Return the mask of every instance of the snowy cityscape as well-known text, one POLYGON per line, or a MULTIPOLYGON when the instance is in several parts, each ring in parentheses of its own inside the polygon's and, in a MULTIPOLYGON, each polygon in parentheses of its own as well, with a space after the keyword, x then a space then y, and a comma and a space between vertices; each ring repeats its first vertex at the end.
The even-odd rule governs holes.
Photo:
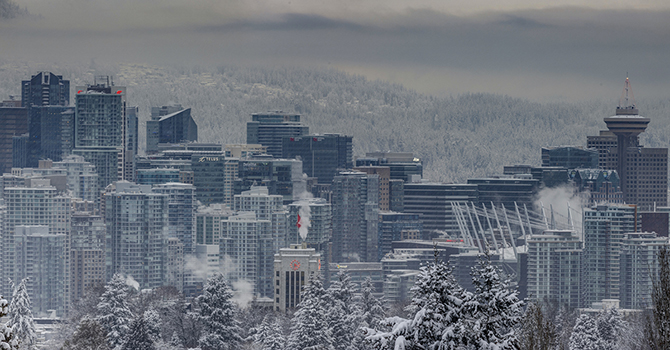
POLYGON ((670 211, 668 173, 670 122, 666 63, 670 56, 666 19, 670 6, 650 1, 587 5, 560 0, 555 4, 513 3, 361 0, 359 4, 261 1, 214 2, 207 0, 150 2, 0 0, 0 350, 153 350, 670 350, 670 211))

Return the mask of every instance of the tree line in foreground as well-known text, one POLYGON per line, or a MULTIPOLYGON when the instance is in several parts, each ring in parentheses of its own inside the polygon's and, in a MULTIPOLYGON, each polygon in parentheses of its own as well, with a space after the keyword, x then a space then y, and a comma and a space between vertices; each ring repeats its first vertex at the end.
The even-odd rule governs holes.
POLYGON ((25 280, 14 286, 11 304, 0 297, 0 316, 9 315, 8 324, 0 324, 0 350, 47 348, 69 350, 97 349, 101 350, 152 349, 183 350, 243 349, 266 350, 300 349, 349 350, 382 349, 397 350, 423 349, 442 350, 502 350, 506 349, 563 350, 668 349, 670 344, 670 252, 664 249, 659 255, 660 273, 652 292, 653 307, 645 312, 625 316, 615 309, 607 309, 595 314, 588 314, 555 306, 550 301, 527 303, 521 300, 509 280, 491 265, 488 255, 483 255, 472 271, 473 291, 466 290, 457 283, 448 264, 436 261, 422 268, 414 287, 412 302, 404 307, 387 308, 382 299, 375 297, 373 284, 368 279, 358 286, 342 271, 326 290, 320 276, 313 276, 304 287, 300 303, 294 312, 280 313, 252 306, 241 308, 233 301, 233 292, 223 275, 217 274, 208 279, 200 296, 188 301, 173 287, 163 287, 152 290, 138 291, 128 285, 124 277, 117 273, 105 286, 90 290, 86 297, 78 301, 68 318, 58 326, 55 337, 42 344, 37 344, 37 336, 25 280))

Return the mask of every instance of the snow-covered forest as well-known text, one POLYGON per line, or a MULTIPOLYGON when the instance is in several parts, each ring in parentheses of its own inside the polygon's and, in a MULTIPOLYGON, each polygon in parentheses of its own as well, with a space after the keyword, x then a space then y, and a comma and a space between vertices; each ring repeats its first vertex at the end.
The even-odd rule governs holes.
MULTIPOLYGON (((10 95, 20 96, 20 82, 39 71, 49 70, 70 80, 72 90, 78 85, 93 83, 94 75, 111 75, 116 85, 128 85, 128 104, 140 107, 140 146, 144 147, 144 122, 149 119, 150 107, 177 103, 192 108, 192 114, 199 127, 199 138, 201 142, 245 143, 246 124, 252 113, 276 110, 299 113, 312 133, 342 133, 354 136, 354 154, 359 155, 378 150, 413 152, 424 161, 425 177, 432 180, 463 183, 467 178, 500 173, 504 164, 540 164, 540 147, 551 145, 585 145, 587 135, 594 135, 606 127, 602 119, 613 114, 618 101, 619 87, 611 89, 617 93, 609 101, 577 101, 573 103, 540 103, 499 95, 473 93, 449 97, 437 97, 421 94, 398 85, 347 74, 334 69, 281 67, 261 68, 222 65, 216 68, 197 67, 165 67, 136 64, 105 65, 94 62, 83 64, 48 64, 0 61, 0 98, 5 99, 10 95)), ((649 101, 640 96, 637 101, 640 112, 653 120, 641 138, 644 145, 652 147, 668 147, 670 143, 670 100, 649 101)))

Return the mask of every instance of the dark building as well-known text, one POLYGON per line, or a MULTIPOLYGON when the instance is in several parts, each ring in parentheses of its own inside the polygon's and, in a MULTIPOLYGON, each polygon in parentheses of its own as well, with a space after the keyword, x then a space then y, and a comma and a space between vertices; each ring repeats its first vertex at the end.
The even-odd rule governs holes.
POLYGON ((390 211, 390 168, 386 166, 359 166, 361 167, 356 167, 352 170, 364 172, 368 174, 375 174, 379 176, 380 185, 379 206, 380 211, 390 211))
POLYGON ((599 163, 602 168, 609 170, 616 170, 620 179, 620 186, 624 196, 625 203, 635 204, 642 210, 651 210, 656 206, 667 206, 667 198, 668 148, 646 148, 639 144, 639 134, 645 131, 651 119, 640 116, 633 100, 628 98, 628 91, 632 92, 627 77, 624 92, 614 116, 603 118, 609 130, 601 132, 599 136, 591 136, 587 138, 587 147, 597 148, 599 155, 599 163))
POLYGON ((616 171, 612 170, 594 169, 574 169, 569 172, 569 178, 579 192, 588 193, 588 201, 590 205, 602 203, 623 204, 623 193, 620 188, 620 180, 616 171))
POLYGON ((456 216, 452 209, 452 201, 463 205, 478 201, 478 185, 464 184, 420 183, 404 183, 404 212, 409 213, 420 214, 423 222, 423 230, 431 236, 435 236, 441 232, 445 232, 454 235, 461 235, 456 216))
POLYGON ((266 186, 270 195, 279 195, 283 196, 283 201, 286 206, 293 202, 295 193, 294 184, 302 180, 302 162, 292 159, 288 160, 284 159, 241 159, 239 162, 237 178, 234 183, 234 194, 240 194, 244 191, 250 190, 252 186, 266 186))
POLYGON ((404 212, 404 181, 397 179, 390 179, 389 182, 389 210, 396 212, 404 212))
POLYGON ((522 177, 518 175, 506 177, 498 177, 471 179, 466 180, 468 184, 477 185, 478 198, 477 205, 484 204, 488 206, 493 202, 496 206, 502 204, 507 208, 514 208, 515 201, 520 206, 526 205, 532 207, 540 184, 539 180, 528 177, 522 177))
MULTIPOLYGON (((338 170, 350 169, 353 167, 352 154, 352 137, 338 134, 326 134, 324 135, 313 135, 294 137, 284 137, 282 145, 283 158, 295 158, 302 160, 303 171, 307 176, 318 178, 318 183, 331 183, 338 170)), ((269 145, 268 147, 268 153, 270 153, 269 145)))
POLYGON ((14 164, 13 153, 13 146, 15 137, 20 137, 28 132, 28 116, 27 109, 17 105, 16 103, 21 101, 8 101, 0 104, 0 121, 2 128, 0 131, 0 170, 2 173, 9 172, 14 164))
POLYGON ((218 156, 207 156, 193 155, 191 159, 191 168, 194 173, 193 184, 196 188, 196 199, 206 206, 215 203, 225 203, 225 197, 224 185, 225 181, 225 158, 222 154, 218 156))
POLYGON ((657 212, 640 212, 641 230, 643 232, 655 232, 658 237, 668 237, 670 217, 668 212, 655 211, 657 212))
POLYGON ((558 147, 542 147, 542 167, 561 167, 569 169, 584 168, 590 168, 594 169, 598 167, 599 163, 599 153, 597 149, 584 149, 583 147, 571 146, 562 146, 558 147))
POLYGON ((541 187, 553 188, 565 185, 568 183, 568 169, 560 166, 547 166, 535 167, 528 165, 515 165, 511 166, 504 166, 504 175, 510 175, 523 178, 523 174, 530 175, 530 178, 538 180, 541 187))
MULTIPOLYGON (((19 136, 14 136, 12 139, 12 162, 11 167, 19 168, 23 168, 27 167, 27 143, 30 136, 26 133, 19 136)), ((6 167, 4 172, 8 172, 6 167)))
POLYGON ((22 104, 27 109, 29 124, 28 128, 29 138, 27 142, 27 167, 37 167, 40 159, 50 159, 58 161, 62 160, 63 154, 68 154, 72 149, 72 144, 74 121, 73 108, 69 107, 70 101, 70 82, 61 76, 48 72, 41 72, 32 76, 30 80, 22 81, 22 104))
POLYGON ((282 147, 283 137, 297 137, 309 134, 309 127, 300 123, 300 115, 294 114, 285 114, 280 111, 261 114, 252 114, 252 121, 247 122, 247 144, 260 144, 267 147, 267 153, 277 158, 287 158, 283 154, 282 147))
POLYGON ((160 109, 152 108, 152 113, 151 120, 147 121, 147 153, 153 153, 158 152, 158 144, 163 143, 168 144, 186 142, 197 142, 198 127, 191 115, 191 108, 181 109, 181 106, 165 106, 160 109), (180 110, 174 111, 177 107, 180 110))
POLYGON ((332 187, 332 217, 333 223, 332 244, 333 262, 360 261, 376 261, 378 252, 377 247, 378 242, 377 235, 379 192, 379 175, 371 175, 353 171, 351 172, 342 172, 334 177, 332 187))
POLYGON ((390 179, 399 179, 408 182, 412 182, 412 176, 419 176, 420 179, 423 175, 423 168, 422 161, 411 153, 399 152, 372 152, 370 153, 366 153, 366 156, 361 158, 357 158, 355 164, 356 167, 367 166, 386 166, 390 168, 390 179))

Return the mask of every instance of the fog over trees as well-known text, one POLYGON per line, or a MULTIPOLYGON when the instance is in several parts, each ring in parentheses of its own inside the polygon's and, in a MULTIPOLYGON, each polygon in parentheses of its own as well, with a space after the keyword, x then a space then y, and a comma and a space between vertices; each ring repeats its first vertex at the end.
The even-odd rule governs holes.
MULTIPOLYGON (((177 103, 192 108, 192 115, 198 124, 200 142, 245 143, 246 125, 251 113, 279 110, 301 114, 311 133, 345 133, 354 137, 354 154, 360 156, 372 151, 383 150, 413 152, 424 161, 425 175, 428 179, 449 182, 463 182, 468 178, 500 173, 504 164, 540 164, 540 147, 550 145, 585 145, 587 135, 596 135, 600 129, 605 129, 603 118, 614 114, 620 91, 619 87, 602 87, 616 92, 609 101, 576 101, 572 103, 541 103, 500 95, 474 93, 448 97, 436 97, 418 93, 398 85, 344 73, 335 69, 280 67, 269 68, 228 66, 224 64, 216 68, 160 66, 137 64, 103 65, 94 61, 81 65, 66 63, 48 65, 36 63, 0 61, 0 98, 5 99, 10 95, 20 96, 20 82, 39 71, 49 70, 70 80, 72 91, 78 85, 93 83, 94 75, 111 75, 115 84, 128 87, 128 104, 140 107, 140 146, 144 147, 144 124, 149 117, 150 107, 177 103)), ((648 129, 641 137, 644 145, 650 147, 667 147, 670 142, 670 100, 648 101, 638 97, 637 104, 641 114, 652 119, 648 129)))

